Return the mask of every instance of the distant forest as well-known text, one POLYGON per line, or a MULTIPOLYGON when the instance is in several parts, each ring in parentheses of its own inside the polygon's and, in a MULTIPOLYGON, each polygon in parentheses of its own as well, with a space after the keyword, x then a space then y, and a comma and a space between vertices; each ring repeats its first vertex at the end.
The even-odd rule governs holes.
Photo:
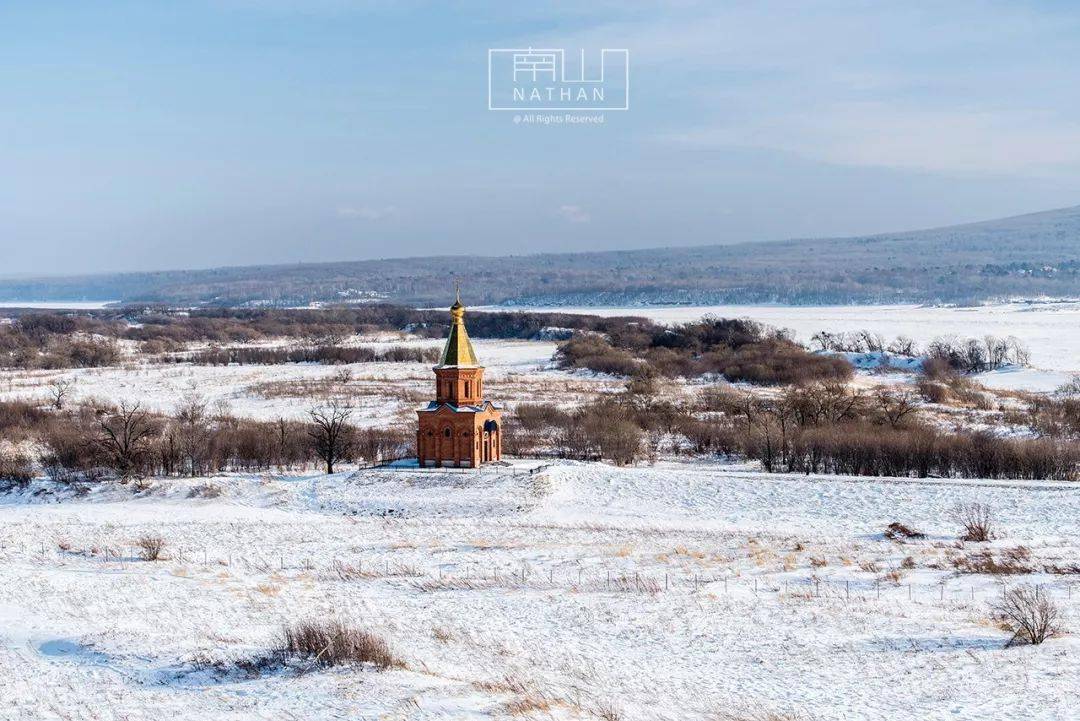
POLYGON ((811 239, 701 247, 499 257, 457 256, 50 278, 0 279, 0 298, 31 300, 119 300, 131 303, 225 306, 285 306, 382 300, 419 306, 444 305, 457 278, 470 304, 545 305, 740 304, 761 303, 818 304, 930 302, 964 303, 1011 297, 1080 297, 1080 206, 1071 208, 947 228, 851 238, 811 239))

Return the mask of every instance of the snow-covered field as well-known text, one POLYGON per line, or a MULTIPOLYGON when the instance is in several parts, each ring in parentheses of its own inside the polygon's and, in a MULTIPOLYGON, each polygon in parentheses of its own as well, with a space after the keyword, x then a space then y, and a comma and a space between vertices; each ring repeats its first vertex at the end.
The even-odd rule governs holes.
POLYGON ((525 308, 521 310, 562 312, 601 315, 636 315, 667 323, 688 322, 709 315, 752 319, 774 326, 793 330, 798 339, 808 341, 813 334, 822 330, 836 332, 867 329, 881 334, 889 340, 903 334, 924 345, 939 336, 978 337, 989 335, 1018 337, 1031 351, 1033 369, 1005 374, 987 373, 979 381, 993 387, 1046 391, 1055 389, 1080 369, 1080 302, 1032 302, 988 305, 972 307, 944 307, 905 305, 883 306, 755 306, 749 305, 610 308, 594 307, 568 308, 525 308))
MULTIPOLYGON (((356 409, 352 421, 359 425, 387 423, 387 419, 415 420, 414 410, 427 402, 435 387, 430 363, 360 363, 334 366, 305 364, 208 366, 140 362, 115 367, 51 371, 0 370, 0 400, 18 398, 48 399, 48 385, 58 378, 74 379, 70 400, 99 399, 113 403, 138 402, 150 410, 171 412, 183 396, 194 391, 212 404, 224 403, 234 415, 257 418, 303 418, 324 392, 347 397, 356 409), (343 372, 349 374, 348 380, 338 380, 343 372)), ((554 342, 475 340, 474 344, 485 365, 487 384, 494 398, 520 400, 550 398, 554 392, 563 402, 571 402, 623 384, 583 372, 569 373, 553 369, 554 342)), ((376 348, 405 345, 442 347, 441 339, 380 340, 364 339, 353 342, 376 348)))
POLYGON ((622 470, 601 464, 521 462, 511 468, 473 472, 424 472, 403 468, 292 478, 231 477, 159 482, 142 494, 111 484, 81 496, 0 495, 0 719, 471 719, 509 717, 571 719, 703 719, 768 710, 820 719, 1074 719, 1080 645, 1069 635, 1037 647, 1002 648, 1008 636, 990 621, 989 605, 1005 583, 1037 582, 1075 618, 1070 576, 1043 572, 1080 564, 1080 484, 912 481, 763 475, 743 467, 671 464, 622 470), (406 666, 382 672, 357 668, 220 675, 205 664, 250 659, 270 648, 283 622, 303 618, 338 618, 383 635, 406 666), (1001 538, 990 545, 996 555, 1023 545, 1038 573, 1009 576, 959 575, 953 564, 987 544, 959 544, 948 512, 954 503, 983 501, 995 509, 1001 538), (145 533, 159 533, 167 540, 166 561, 139 561, 132 545, 145 533), (897 544, 881 536, 890 521, 902 521, 928 533, 928 539, 897 544), (209 482, 222 488, 219 498, 188 498, 189 487, 209 482))

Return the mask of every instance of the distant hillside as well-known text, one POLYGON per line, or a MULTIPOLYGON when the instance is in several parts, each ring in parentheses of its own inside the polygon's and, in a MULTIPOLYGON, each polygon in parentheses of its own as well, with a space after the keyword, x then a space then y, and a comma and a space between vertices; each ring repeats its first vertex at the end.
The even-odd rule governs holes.
POLYGON ((234 267, 205 270, 0 280, 0 298, 33 300, 120 299, 130 302, 229 305, 285 305, 382 299, 415 304, 444 303, 454 277, 459 277, 472 303, 621 305, 655 303, 824 303, 963 302, 1014 296, 1042 295, 1080 297, 1080 210, 1080 206, 996 220, 935 229, 848 238, 806 239, 718 246, 502 257, 457 256, 291 265, 234 267))

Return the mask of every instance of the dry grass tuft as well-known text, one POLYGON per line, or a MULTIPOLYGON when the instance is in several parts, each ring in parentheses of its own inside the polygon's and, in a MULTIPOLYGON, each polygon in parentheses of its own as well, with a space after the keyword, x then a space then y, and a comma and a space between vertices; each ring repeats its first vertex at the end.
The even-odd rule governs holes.
POLYGON ((370 664, 382 670, 403 664, 393 654, 385 640, 369 632, 353 628, 340 621, 322 621, 310 620, 284 626, 279 651, 283 657, 299 657, 322 667, 356 664, 370 664))
POLYGON ((581 583, 572 584, 571 588, 576 592, 613 592, 658 594, 662 589, 661 583, 653 578, 637 575, 620 574, 607 577, 583 579, 581 583))
POLYGON ((916 530, 900 522, 892 522, 887 527, 883 535, 887 539, 900 542, 911 539, 924 539, 926 534, 916 530))
POLYGON ((1011 549, 1006 549, 997 558, 988 550, 981 551, 973 554, 956 556, 950 560, 958 572, 966 574, 1007 575, 1028 574, 1036 570, 1029 564, 1030 552, 1024 545, 1011 549))
POLYGON ((532 686, 524 680, 516 676, 512 676, 508 674, 497 680, 490 680, 476 681, 471 684, 478 690, 490 693, 504 693, 513 694, 524 696, 531 694, 533 690, 532 686))
POLYGON ((552 706, 552 702, 541 695, 535 694, 530 694, 511 700, 505 704, 504 708, 509 715, 514 716, 521 716, 536 713, 549 713, 552 706))
POLYGON ((594 704, 589 710, 592 715, 603 721, 621 721, 624 717, 620 708, 612 702, 608 701, 603 701, 594 704))
POLYGON ((738 712, 723 711, 716 714, 711 717, 713 721, 810 721, 810 717, 798 714, 762 709, 748 711, 738 712))
POLYGON ((417 566, 401 563, 374 563, 366 565, 353 565, 336 560, 331 566, 331 572, 334 578, 344 581, 354 581, 381 578, 399 577, 416 578, 421 577, 425 574, 417 566))

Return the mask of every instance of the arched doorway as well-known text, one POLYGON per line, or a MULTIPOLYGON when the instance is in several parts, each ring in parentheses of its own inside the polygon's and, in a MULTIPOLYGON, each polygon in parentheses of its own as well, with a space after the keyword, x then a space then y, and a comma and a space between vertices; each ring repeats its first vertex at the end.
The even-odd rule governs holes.
POLYGON ((494 420, 487 420, 483 427, 483 442, 482 446, 483 452, 482 458, 483 462, 489 462, 494 460, 498 460, 498 434, 499 430, 498 423, 494 420))

